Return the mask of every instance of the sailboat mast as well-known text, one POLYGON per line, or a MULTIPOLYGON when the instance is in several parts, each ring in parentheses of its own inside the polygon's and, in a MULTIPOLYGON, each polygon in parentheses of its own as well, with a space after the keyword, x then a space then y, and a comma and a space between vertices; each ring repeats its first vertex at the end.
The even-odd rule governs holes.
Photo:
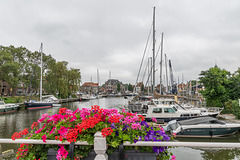
POLYGON ((97 76, 98 88, 98 95, 99 93, 99 72, 97 68, 97 76))
POLYGON ((168 94, 168 79, 167 66, 167 57, 165 53, 165 59, 166 73, 166 91, 168 94))
POLYGON ((155 84, 155 8, 154 6, 153 13, 153 50, 152 48, 153 52, 153 68, 152 73, 153 71, 152 75, 153 73, 153 91, 152 95, 153 93, 153 98, 154 98, 155 84))
POLYGON ((42 42, 40 47, 41 53, 41 71, 40 84, 40 101, 42 101, 42 71, 43 73, 42 66, 42 52, 43 48, 43 44, 42 42))
POLYGON ((163 47, 163 34, 162 32, 161 45, 161 51, 160 64, 160 90, 159 94, 162 94, 162 61, 163 47))

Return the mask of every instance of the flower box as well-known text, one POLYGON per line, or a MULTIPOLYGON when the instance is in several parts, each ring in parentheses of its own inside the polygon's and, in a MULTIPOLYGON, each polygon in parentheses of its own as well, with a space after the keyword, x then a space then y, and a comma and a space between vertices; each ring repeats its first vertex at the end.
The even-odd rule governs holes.
MULTIPOLYGON (((121 152, 117 151, 113 152, 112 154, 108 155, 108 160, 156 160, 157 158, 157 154, 155 153, 146 153, 134 150, 128 150, 124 151, 122 156, 124 157, 121 157, 121 152)), ((83 158, 83 160, 94 160, 95 156, 96 158, 96 154, 93 150, 92 152, 90 152, 88 157, 83 158)))
MULTIPOLYGON (((140 152, 140 150, 136 150, 138 151, 131 149, 133 150, 120 151, 116 151, 109 155, 108 156, 108 160, 156 160, 157 154, 155 153, 148 153, 140 152)), ((48 160, 57 160, 56 156, 57 152, 52 148, 50 148, 48 152, 47 159, 48 160)), ((93 159, 97 156, 96 155, 95 151, 91 151, 88 156, 83 158, 83 160, 95 160, 93 159)))

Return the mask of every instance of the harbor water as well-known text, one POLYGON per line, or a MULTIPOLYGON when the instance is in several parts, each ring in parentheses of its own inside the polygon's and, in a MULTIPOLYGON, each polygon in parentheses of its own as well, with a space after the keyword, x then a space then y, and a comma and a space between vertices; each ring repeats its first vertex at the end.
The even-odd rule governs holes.
MULTIPOLYGON (((14 132, 18 132, 26 128, 30 128, 31 124, 41 118, 41 115, 45 113, 54 114, 58 113, 59 107, 54 107, 49 109, 37 110, 27 111, 29 110, 17 111, 18 112, 2 115, 0 115, 0 124, 1 128, 0 133, 0 138, 10 138, 14 132)), ((198 148, 176 147, 170 149, 176 157, 176 160, 240 160, 240 150, 236 149, 220 149, 198 148)), ((78 102, 65 103, 60 107, 65 107, 75 111, 78 108, 89 108, 93 105, 98 105, 102 108, 112 108, 121 109, 125 105, 127 105, 129 99, 125 99, 122 97, 112 97, 110 98, 104 98, 78 102)), ((176 141, 189 142, 240 142, 240 132, 230 136, 218 138, 177 138, 176 141)), ((11 144, 2 144, 3 151, 10 149, 15 149, 15 153, 19 145, 11 144)), ((8 158, 12 160, 16 158, 8 158)))

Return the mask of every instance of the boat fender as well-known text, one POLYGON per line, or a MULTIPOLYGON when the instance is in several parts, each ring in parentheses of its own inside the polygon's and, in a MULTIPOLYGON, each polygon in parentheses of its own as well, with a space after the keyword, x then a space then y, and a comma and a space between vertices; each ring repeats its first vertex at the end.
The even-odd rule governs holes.
POLYGON ((183 128, 181 126, 181 134, 183 134, 183 128))
POLYGON ((213 135, 213 131, 211 130, 210 129, 209 133, 212 138, 213 135))

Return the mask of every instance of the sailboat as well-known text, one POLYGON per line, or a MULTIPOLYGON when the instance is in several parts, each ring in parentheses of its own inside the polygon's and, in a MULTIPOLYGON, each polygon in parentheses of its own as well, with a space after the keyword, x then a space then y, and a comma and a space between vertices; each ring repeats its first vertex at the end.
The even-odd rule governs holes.
POLYGON ((27 109, 31 110, 40 109, 50 108, 53 107, 53 103, 55 102, 47 100, 45 99, 46 100, 41 99, 43 98, 42 93, 42 71, 43 73, 42 68, 42 52, 43 46, 42 42, 40 47, 41 55, 41 70, 40 85, 40 101, 36 101, 30 100, 30 101, 25 103, 25 107, 26 105, 27 109))

